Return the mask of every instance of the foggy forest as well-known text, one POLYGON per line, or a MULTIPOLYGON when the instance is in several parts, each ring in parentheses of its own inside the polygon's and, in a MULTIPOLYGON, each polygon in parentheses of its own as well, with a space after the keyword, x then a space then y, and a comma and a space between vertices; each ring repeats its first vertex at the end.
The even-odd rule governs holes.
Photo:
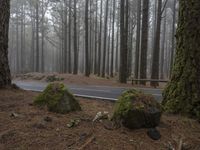
POLYGON ((5 150, 104 150, 200 150, 200 10, 200 0, 194 0, 0 0, 0 149, 5 150))
MULTIPOLYGON (((176 0, 167 0, 162 3, 157 0, 149 1, 141 1, 131 0, 124 2, 124 6, 120 5, 120 0, 105 0, 83 1, 79 0, 75 1, 69 0, 60 1, 44 0, 40 1, 28 0, 11 0, 10 30, 9 35, 9 53, 10 67, 13 74, 19 73, 36 72, 52 72, 80 74, 88 75, 93 74, 103 77, 112 77, 120 75, 127 77, 133 77, 136 79, 144 79, 148 78, 157 79, 169 79, 171 67, 173 63, 175 44, 175 32, 177 24, 177 14, 178 4, 176 0), (124 27, 122 31, 120 27, 122 23, 124 27), (123 15, 123 21, 119 18, 123 15), (120 66, 123 71, 120 73, 120 66)), ((125 78, 119 81, 126 82, 125 78)))

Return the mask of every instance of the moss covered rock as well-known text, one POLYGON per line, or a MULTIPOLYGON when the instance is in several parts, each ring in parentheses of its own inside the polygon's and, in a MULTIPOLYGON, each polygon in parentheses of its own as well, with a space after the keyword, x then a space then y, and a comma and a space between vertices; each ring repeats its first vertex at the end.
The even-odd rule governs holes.
POLYGON ((112 119, 117 123, 121 123, 126 127, 131 129, 146 128, 151 128, 155 127, 159 124, 162 112, 162 110, 160 104, 150 95, 146 95, 139 91, 137 91, 133 89, 134 90, 130 90, 123 93, 117 102, 114 109, 114 113, 112 119))
POLYGON ((64 84, 60 83, 50 83, 45 90, 35 99, 34 104, 41 107, 46 106, 47 106, 48 110, 53 112, 60 113, 64 114, 73 111, 77 111, 81 110, 81 108, 78 102, 74 97, 66 88, 64 84))

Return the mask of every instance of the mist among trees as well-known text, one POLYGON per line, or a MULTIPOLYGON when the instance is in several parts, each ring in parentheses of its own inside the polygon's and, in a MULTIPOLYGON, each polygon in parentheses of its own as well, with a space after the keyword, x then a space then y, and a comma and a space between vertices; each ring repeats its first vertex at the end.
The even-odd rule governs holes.
POLYGON ((200 149, 200 95, 200 0, 195 0, 0 0, 0 120, 0 149, 75 149, 147 149, 151 150, 160 149, 200 149))
MULTIPOLYGON (((120 81, 126 83, 129 77, 136 79, 169 79, 174 57, 175 41, 175 33, 177 21, 177 13, 178 5, 176 0, 146 0, 142 1, 138 0, 93 0, 62 0, 58 1, 48 0, 11 0, 10 30, 9 35, 9 56, 11 71, 14 74, 33 72, 52 72, 80 74, 84 74, 88 77, 91 73, 103 77, 111 77, 118 76, 120 81)), ((140 84, 146 84, 142 80, 140 84)), ((150 83, 153 85, 158 83, 150 83)))

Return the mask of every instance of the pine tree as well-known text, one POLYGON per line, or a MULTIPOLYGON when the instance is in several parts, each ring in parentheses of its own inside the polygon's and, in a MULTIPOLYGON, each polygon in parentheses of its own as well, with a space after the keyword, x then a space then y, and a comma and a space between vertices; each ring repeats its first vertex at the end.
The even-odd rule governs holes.
POLYGON ((88 36, 88 32, 89 34, 88 29, 88 14, 89 4, 89 0, 86 0, 85 9, 85 53, 86 51, 85 56, 85 76, 89 76, 90 74, 90 70, 89 55, 89 50, 88 43, 89 45, 88 36))
POLYGON ((1 0, 0 3, 0 11, 1 9, 0 18, 0 88, 7 86, 9 86, 11 83, 11 78, 9 66, 8 59, 8 33, 9 27, 10 9, 10 1, 8 0, 1 0))
POLYGON ((180 0, 179 3, 180 6, 179 13, 178 27, 176 35, 177 44, 176 49, 176 53, 175 62, 173 68, 171 80, 164 92, 164 98, 162 103, 166 111, 174 113, 179 113, 193 116, 200 118, 200 60, 199 62, 200 56, 200 16, 200 0, 180 0))
MULTIPOLYGON (((154 41, 153 52, 153 59, 152 66, 151 79, 159 79, 159 64, 160 48, 160 34, 161 28, 162 12, 162 0, 158 0, 157 16, 156 25, 156 32, 154 41)), ((158 86, 158 82, 151 82, 151 86, 155 86, 154 87, 158 86)))
MULTIPOLYGON (((142 28, 141 47, 140 64, 140 79, 146 79, 147 75, 147 57, 148 41, 148 29, 149 13, 149 0, 143 0, 143 9, 142 16, 143 14, 142 21, 142 28)), ((147 83, 143 81, 139 82, 142 84, 146 84, 147 83)))
POLYGON ((140 49, 141 29, 141 0, 137 0, 137 26, 136 41, 136 45, 135 60, 135 78, 138 79, 139 75, 139 58, 140 54, 139 56, 140 49))
POLYGON ((128 56, 127 58, 128 50, 128 0, 124 1, 125 0, 121 0, 120 9, 120 66, 119 79, 120 83, 126 83, 127 81, 127 60, 128 56))

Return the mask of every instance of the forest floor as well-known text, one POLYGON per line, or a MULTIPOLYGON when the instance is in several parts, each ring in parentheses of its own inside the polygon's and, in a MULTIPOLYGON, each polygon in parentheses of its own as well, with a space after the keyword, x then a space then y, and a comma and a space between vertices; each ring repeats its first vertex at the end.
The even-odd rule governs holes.
POLYGON ((106 121, 93 123, 93 119, 99 111, 106 111, 112 114, 114 103, 103 101, 90 100, 78 98, 83 110, 79 112, 75 112, 64 115, 49 112, 46 110, 38 108, 32 105, 34 99, 39 93, 29 92, 21 90, 11 89, 6 90, 0 90, 0 150, 38 150, 66 150, 70 149, 77 150, 75 149, 96 150, 169 150, 173 148, 177 149, 178 145, 182 144, 187 149, 196 150, 200 150, 200 125, 198 121, 178 116, 173 116, 165 114, 163 115, 160 126, 156 128, 160 131, 162 137, 157 142, 149 138, 146 133, 148 129, 130 130, 122 127, 114 130, 110 130, 105 127, 106 121), (70 128, 66 125, 71 121, 69 120, 79 119, 80 122, 77 126, 70 128))
MULTIPOLYGON (((52 73, 28 73, 26 74, 20 74, 13 76, 13 79, 16 80, 31 80, 43 82, 47 81, 47 78, 53 76, 54 76, 58 79, 61 79, 65 84, 88 85, 99 85, 104 86, 127 87, 151 87, 149 82, 147 82, 146 86, 144 86, 136 84, 132 85, 131 80, 129 80, 127 84, 125 84, 119 83, 117 77, 112 78, 106 77, 108 78, 104 78, 98 77, 94 75, 90 75, 90 77, 86 77, 83 75, 64 74, 52 73)), ((164 88, 166 84, 161 82, 157 88, 164 88)))

